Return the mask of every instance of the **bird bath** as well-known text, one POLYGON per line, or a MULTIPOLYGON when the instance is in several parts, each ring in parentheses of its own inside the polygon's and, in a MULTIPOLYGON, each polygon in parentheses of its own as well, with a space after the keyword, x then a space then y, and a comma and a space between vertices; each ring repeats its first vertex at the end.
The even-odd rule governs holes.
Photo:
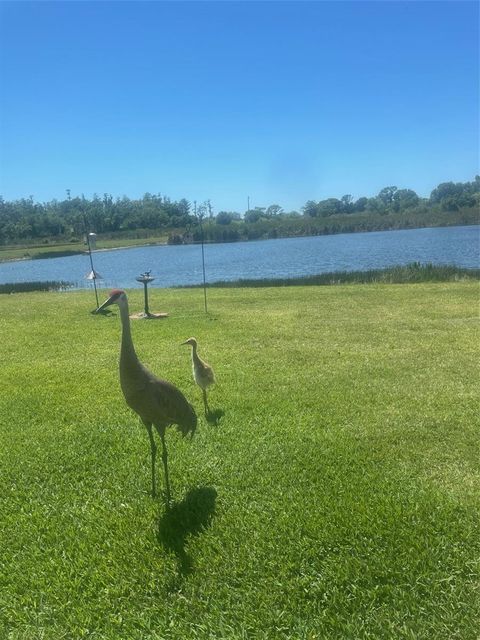
POLYGON ((137 281, 143 283, 144 287, 144 312, 142 312, 130 315, 130 318, 135 319, 159 319, 163 318, 168 317, 168 313, 152 313, 149 311, 148 298, 148 294, 147 285, 155 279, 155 278, 150 275, 150 271, 147 271, 136 278, 137 281))

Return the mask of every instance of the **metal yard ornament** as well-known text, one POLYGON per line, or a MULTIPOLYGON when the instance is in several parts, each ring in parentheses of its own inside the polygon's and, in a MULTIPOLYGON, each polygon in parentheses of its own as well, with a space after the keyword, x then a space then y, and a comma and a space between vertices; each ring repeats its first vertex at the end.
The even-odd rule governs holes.
POLYGON ((166 313, 151 313, 149 309, 148 293, 147 285, 156 279, 151 274, 150 270, 145 272, 136 278, 137 281, 142 283, 144 287, 144 312, 130 316, 131 318, 140 319, 158 319, 167 317, 169 315, 166 313))
POLYGON ((148 294, 147 285, 155 279, 155 278, 150 275, 151 271, 146 271, 138 277, 136 277, 136 281, 143 283, 144 289, 144 316, 149 317, 153 314, 150 314, 148 302, 148 294))

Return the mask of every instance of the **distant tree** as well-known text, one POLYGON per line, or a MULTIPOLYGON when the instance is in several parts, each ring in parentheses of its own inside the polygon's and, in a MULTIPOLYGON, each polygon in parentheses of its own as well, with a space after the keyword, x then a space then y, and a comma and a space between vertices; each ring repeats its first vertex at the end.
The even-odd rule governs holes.
POLYGON ((454 200, 461 194, 462 190, 462 186, 453 182, 445 182, 439 184, 431 193, 430 197, 430 201, 435 204, 440 203, 445 200, 450 199, 454 200))
POLYGON ((259 219, 263 217, 265 212, 265 208, 261 207, 255 207, 252 211, 252 209, 246 212, 245 213, 244 218, 245 222, 249 223, 253 223, 258 221, 259 219))
POLYGON ((397 186, 389 186, 382 189, 379 193, 377 197, 384 206, 388 208, 392 205, 394 200, 394 196, 397 190, 397 186))
POLYGON ((339 199, 335 198, 328 198, 328 199, 320 201, 317 206, 318 215, 322 217, 327 217, 336 214, 341 213, 342 209, 342 203, 339 199))
POLYGON ((189 215, 190 211, 190 205, 189 201, 185 199, 181 199, 178 204, 178 208, 181 215, 189 215))
POLYGON ((270 218, 281 213, 283 210, 281 206, 277 204, 273 204, 266 208, 265 215, 266 217, 270 218))
POLYGON ((207 207, 205 202, 198 205, 197 205, 195 201, 195 216, 200 223, 205 218, 207 211, 207 207))
POLYGON ((353 210, 353 197, 349 194, 345 194, 347 195, 342 196, 341 200, 342 206, 342 212, 347 214, 352 212, 353 210))
POLYGON ((216 223, 222 225, 227 225, 231 224, 232 220, 234 219, 232 214, 226 211, 222 211, 217 214, 216 219, 216 223))
POLYGON ((368 201, 368 197, 361 197, 355 201, 352 206, 353 207, 353 211, 358 212, 362 212, 366 209, 368 201))
POLYGON ((386 212, 385 209, 384 205, 381 200, 377 197, 367 198, 366 208, 367 211, 373 213, 386 212))
POLYGON ((312 217, 317 217, 318 213, 318 208, 317 203, 312 200, 308 200, 302 208, 303 213, 305 216, 312 217))
POLYGON ((420 199, 416 192, 410 189, 399 189, 394 192, 393 197, 393 209, 396 211, 401 211, 418 205, 420 199))
POLYGON ((210 200, 207 200, 206 203, 205 202, 207 208, 209 219, 213 219, 214 215, 213 212, 213 208, 210 200))
POLYGON ((448 211, 448 210, 455 211, 462 207, 474 207, 479 200, 474 195, 479 192, 479 185, 480 181, 477 176, 474 182, 460 183, 447 182, 439 184, 432 192, 430 196, 430 203, 436 204, 440 204, 442 209, 448 211))

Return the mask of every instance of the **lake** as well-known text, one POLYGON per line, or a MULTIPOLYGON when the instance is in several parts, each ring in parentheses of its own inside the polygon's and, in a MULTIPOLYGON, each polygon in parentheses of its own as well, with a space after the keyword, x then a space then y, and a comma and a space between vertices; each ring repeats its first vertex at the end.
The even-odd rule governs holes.
MULTIPOLYGON (((480 267, 480 225, 361 233, 281 239, 223 244, 205 244, 206 282, 244 278, 286 278, 334 271, 374 269, 414 262, 455 265, 463 267, 480 267)), ((142 287, 134 278, 148 269, 156 279, 151 286, 165 287, 202 282, 201 245, 168 246, 162 245, 93 252, 94 269, 104 278, 96 284, 103 288, 120 287, 125 288, 142 287)), ((29 281, 64 280, 71 282, 78 288, 89 288, 93 284, 84 278, 90 270, 90 258, 86 255, 68 257, 0 263, 0 283, 29 281)))

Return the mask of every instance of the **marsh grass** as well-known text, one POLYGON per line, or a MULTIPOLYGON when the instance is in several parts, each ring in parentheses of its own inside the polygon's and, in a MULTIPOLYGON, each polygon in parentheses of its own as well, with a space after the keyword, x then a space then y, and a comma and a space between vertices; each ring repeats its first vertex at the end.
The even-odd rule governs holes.
POLYGON ((73 283, 65 281, 27 281, 23 282, 0 284, 0 294, 5 294, 26 292, 39 291, 55 291, 64 290, 73 287, 73 283))
MULTIPOLYGON (((145 430, 124 404, 118 384, 117 364, 120 334, 119 315, 91 316, 92 292, 33 293, 2 297, 1 331, 3 335, 0 410, 0 637, 10 640, 109 639, 306 639, 334 638, 477 639, 479 626, 480 512, 478 381, 478 282, 359 286, 214 289, 209 293, 209 316, 203 313, 203 295, 197 290, 151 290, 151 299, 170 314, 160 322, 136 321, 132 328, 139 356, 152 370, 177 384, 196 406, 201 423, 193 440, 183 439, 172 429, 167 433, 174 504, 170 512, 149 496, 149 448, 145 430), (190 354, 180 343, 192 334, 198 338, 200 352, 214 367, 218 381, 209 394, 211 409, 221 418, 213 425, 203 419, 201 394, 191 378, 190 354)), ((143 309, 142 291, 130 292, 131 311, 143 309)))
MULTIPOLYGON (((291 286, 310 286, 348 284, 400 284, 426 282, 449 282, 463 280, 480 280, 480 269, 464 268, 453 265, 434 265, 430 263, 423 264, 418 262, 379 269, 357 271, 337 271, 293 278, 276 278, 242 279, 234 281, 219 281, 207 284, 208 287, 222 287, 220 288, 291 286)), ((201 288, 203 284, 184 285, 184 288, 201 288)))

